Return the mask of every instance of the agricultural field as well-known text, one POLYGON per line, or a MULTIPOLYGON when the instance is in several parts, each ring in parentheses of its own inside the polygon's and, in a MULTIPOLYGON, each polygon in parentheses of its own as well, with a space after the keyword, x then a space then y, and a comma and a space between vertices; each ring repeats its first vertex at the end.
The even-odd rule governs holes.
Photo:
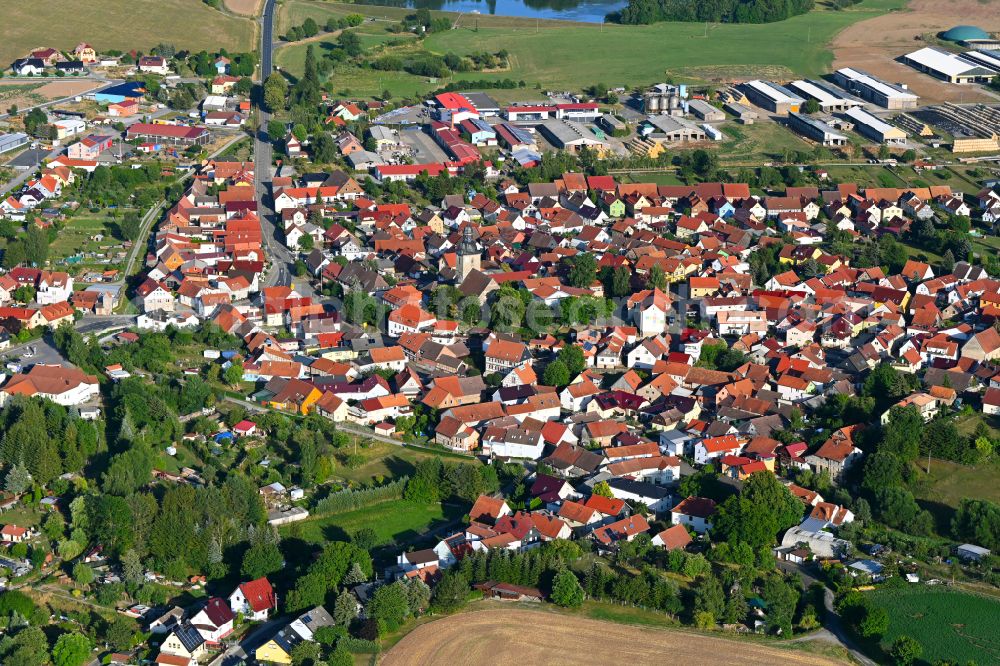
POLYGON ((923 647, 923 662, 930 663, 946 660, 952 663, 967 663, 990 664, 1000 663, 1000 636, 997 631, 997 619, 1000 615, 1000 602, 983 597, 934 587, 921 586, 900 590, 884 590, 873 593, 873 600, 888 611, 890 618, 889 630, 883 638, 884 645, 889 645, 897 636, 907 635, 919 641, 923 647))
POLYGON ((384 656, 382 663, 388 666, 417 663, 426 664, 481 663, 509 664, 532 663, 584 664, 603 663, 660 664, 668 653, 672 661, 692 665, 709 664, 722 666, 751 663, 762 665, 831 665, 843 662, 826 657, 775 646, 736 641, 677 630, 632 626, 555 612, 482 604, 489 609, 459 614, 422 625, 401 640, 384 656))
POLYGON ((0 111, 5 112, 12 106, 16 106, 21 110, 37 105, 56 100, 84 94, 105 84, 92 79, 81 78, 77 79, 46 82, 41 81, 28 83, 24 83, 24 79, 17 81, 0 81, 0 111))
POLYGON ((126 0, 94 0, 86 4, 85 12, 78 3, 65 0, 38 0, 34 2, 3 2, 0 6, 0 25, 4 25, 0 48, 0 61, 5 65, 34 48, 46 46, 71 51, 80 41, 87 41, 97 49, 147 50, 159 43, 172 43, 178 48, 195 50, 224 48, 234 51, 244 51, 251 48, 255 30, 253 20, 237 18, 210 7, 200 0, 159 0, 138 5, 126 0))
POLYGON ((224 0, 224 4, 227 9, 232 12, 244 16, 254 16, 258 14, 263 0, 224 0))
MULTIPOLYGON (((662 81, 668 77, 681 81, 718 83, 757 77, 817 76, 829 71, 834 55, 826 48, 833 36, 850 25, 900 7, 904 0, 867 0, 847 10, 834 11, 823 8, 779 23, 764 25, 666 23, 644 26, 603 25, 489 16, 462 16, 457 29, 429 35, 421 46, 435 54, 509 51, 511 66, 507 71, 487 73, 472 72, 455 74, 453 79, 525 80, 529 88, 579 89, 597 82, 632 87, 662 81)), ((354 96, 374 96, 387 89, 397 96, 414 96, 440 87, 441 83, 403 73, 379 72, 344 66, 335 72, 337 90, 348 89, 354 96)), ((361 29, 366 34, 395 22, 410 11, 397 8, 290 0, 282 6, 281 28, 296 25, 310 15, 322 25, 330 17, 359 12, 376 19, 361 29)), ((300 71, 305 45, 283 46, 276 60, 294 74, 300 71)), ((458 14, 434 12, 455 19, 458 14)))

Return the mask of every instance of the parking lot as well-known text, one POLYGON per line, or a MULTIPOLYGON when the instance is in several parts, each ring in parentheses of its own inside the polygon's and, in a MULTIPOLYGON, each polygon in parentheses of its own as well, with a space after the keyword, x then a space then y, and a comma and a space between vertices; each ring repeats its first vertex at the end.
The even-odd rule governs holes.
POLYGON ((449 158, 442 148, 436 144, 430 136, 419 129, 404 129, 399 132, 400 141, 404 143, 412 149, 414 153, 414 161, 417 163, 434 163, 447 161, 449 158))
POLYGON ((61 364, 65 361, 58 350, 51 345, 49 341, 43 338, 24 344, 12 344, 10 348, 0 353, 0 358, 6 371, 13 371, 12 367, 6 367, 11 363, 16 363, 25 368, 37 364, 61 364))

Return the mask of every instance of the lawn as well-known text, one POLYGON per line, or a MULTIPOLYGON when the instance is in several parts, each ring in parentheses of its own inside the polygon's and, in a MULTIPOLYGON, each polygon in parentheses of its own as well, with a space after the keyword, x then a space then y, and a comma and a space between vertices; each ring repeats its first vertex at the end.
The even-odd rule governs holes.
MULTIPOLYGON (((507 50, 511 55, 511 70, 486 74, 475 72, 456 74, 455 79, 525 80, 530 88, 580 89, 598 82, 633 87, 662 81, 669 76, 679 81, 722 82, 753 77, 787 78, 793 75, 816 76, 829 72, 833 57, 826 44, 844 27, 902 6, 903 0, 867 0, 845 11, 818 10, 778 23, 762 25, 740 24, 663 23, 645 26, 602 25, 488 16, 463 16, 457 29, 429 35, 424 42, 425 49, 436 54, 507 50)), ((397 95, 411 96, 440 87, 441 83, 402 73, 389 75, 351 66, 339 68, 333 76, 338 90, 349 89, 353 95, 376 96, 385 87, 397 95)), ((364 33, 398 19, 412 10, 373 6, 306 3, 299 0, 290 0, 283 6, 281 26, 295 25, 310 15, 322 24, 329 17, 355 12, 378 18, 377 22, 364 25, 364 33)), ((295 74, 300 71, 304 44, 281 49, 276 60, 295 74)), ((457 14, 444 13, 454 20, 457 14)))
MULTIPOLYGON (((951 521, 962 499, 971 497, 1000 503, 1000 463, 994 462, 971 466, 943 460, 931 459, 930 466, 930 474, 926 473, 926 458, 915 463, 919 471, 915 475, 913 491, 920 505, 930 511, 934 515, 938 530, 943 535, 949 535, 951 521)), ((962 430, 961 422, 958 427, 962 430)))
POLYGON ((371 551, 376 563, 387 564, 393 561, 397 552, 411 545, 420 547, 420 542, 452 522, 459 520, 469 509, 455 505, 429 504, 417 504, 404 500, 392 500, 361 509, 317 518, 311 518, 279 528, 280 536, 294 538, 310 544, 317 544, 337 540, 349 540, 352 535, 362 528, 371 528, 377 536, 377 547, 371 551))
MULTIPOLYGON (((340 464, 335 471, 334 477, 339 480, 355 483, 368 483, 379 477, 388 480, 412 474, 418 461, 431 457, 436 457, 452 460, 474 463, 479 462, 474 458, 453 454, 443 451, 426 452, 412 447, 404 447, 367 439, 357 447, 356 452, 353 446, 348 446, 341 452, 346 455, 356 453, 364 458, 363 464, 352 469, 340 464)), ((350 437, 354 436, 350 432, 344 431, 350 437)))
POLYGON ((91 43, 98 51, 112 49, 127 51, 135 49, 147 50, 159 43, 171 43, 179 49, 206 50, 226 49, 236 51, 251 49, 254 35, 253 20, 236 18, 210 7, 200 0, 160 0, 138 4, 124 0, 93 0, 84 6, 68 0, 38 0, 34 2, 3 2, 0 6, 0 25, 4 25, 0 48, 0 62, 8 63, 16 58, 25 56, 30 49, 46 46, 71 51, 81 40, 91 43))
POLYGON ((968 663, 991 664, 1000 663, 1000 634, 997 630, 997 619, 1000 615, 1000 602, 983 597, 944 589, 938 587, 915 586, 902 590, 888 590, 873 592, 873 600, 889 612, 890 620, 889 629, 883 639, 887 646, 898 636, 908 635, 920 642, 923 647, 923 663, 933 663, 943 659, 952 663, 968 663))

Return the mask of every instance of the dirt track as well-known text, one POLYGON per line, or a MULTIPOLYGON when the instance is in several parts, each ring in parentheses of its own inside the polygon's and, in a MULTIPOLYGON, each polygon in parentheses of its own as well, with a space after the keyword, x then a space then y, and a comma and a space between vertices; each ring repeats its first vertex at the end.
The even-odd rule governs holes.
POLYGON ((984 94, 978 86, 959 86, 937 80, 895 60, 899 56, 927 45, 917 37, 937 34, 959 24, 975 25, 989 32, 1000 31, 1000 0, 912 0, 904 11, 893 12, 850 26, 836 36, 831 45, 835 57, 834 68, 856 67, 892 82, 904 83, 928 102, 951 101, 996 101, 993 97, 984 94))
POLYGON ((507 607, 455 615, 420 626, 391 649, 380 662, 384 666, 484 664, 512 665, 531 664, 590 664, 617 663, 630 665, 667 663, 691 665, 733 666, 751 664, 766 666, 781 665, 826 666, 841 663, 817 655, 753 643, 678 631, 644 628, 565 615, 507 607))

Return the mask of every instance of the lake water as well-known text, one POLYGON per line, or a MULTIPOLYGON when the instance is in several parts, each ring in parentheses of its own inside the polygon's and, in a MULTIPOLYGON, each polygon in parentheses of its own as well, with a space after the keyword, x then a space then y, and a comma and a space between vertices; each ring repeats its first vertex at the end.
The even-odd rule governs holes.
POLYGON ((583 22, 601 23, 608 13, 619 10, 627 4, 626 0, 368 0, 366 4, 409 7, 467 13, 477 12, 481 14, 546 19, 558 19, 583 22))

